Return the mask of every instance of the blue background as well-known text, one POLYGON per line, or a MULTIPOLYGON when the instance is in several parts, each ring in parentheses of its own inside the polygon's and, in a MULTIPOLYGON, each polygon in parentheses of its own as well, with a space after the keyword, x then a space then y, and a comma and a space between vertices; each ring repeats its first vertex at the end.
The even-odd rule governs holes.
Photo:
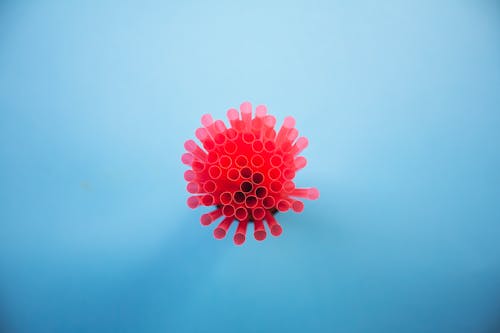
POLYGON ((4 1, 0 4, 0 319, 1 331, 18 333, 113 332, 500 332, 500 8, 495 1, 335 1, 234 1, 170 1, 116 2, 4 1), (252 239, 236 248, 230 239, 214 241, 211 227, 201 227, 198 216, 208 209, 189 210, 185 204, 184 166, 180 162, 184 140, 193 137, 201 115, 210 111, 217 119, 245 100, 265 105, 280 119, 293 114, 300 132, 311 140, 305 153, 310 165, 297 176, 298 185, 319 187, 321 199, 307 203, 303 214, 279 214, 284 230, 282 236, 259 243, 252 239))

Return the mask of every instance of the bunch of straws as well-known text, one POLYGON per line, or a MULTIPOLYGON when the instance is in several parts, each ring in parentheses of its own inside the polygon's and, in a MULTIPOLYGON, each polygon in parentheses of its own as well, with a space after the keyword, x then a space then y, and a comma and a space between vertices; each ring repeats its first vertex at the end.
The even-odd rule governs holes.
POLYGON ((296 198, 315 200, 320 196, 317 188, 296 188, 293 180, 297 171, 305 167, 307 162, 305 158, 298 155, 308 146, 308 140, 304 137, 299 137, 293 117, 287 116, 279 131, 275 131, 276 118, 268 114, 265 105, 256 106, 255 117, 252 118, 252 106, 248 101, 240 105, 240 112, 232 108, 226 112, 231 126, 228 129, 222 120, 214 121, 211 115, 205 114, 201 119, 202 126, 196 130, 195 135, 203 145, 202 149, 194 140, 187 140, 184 145, 187 152, 182 155, 181 161, 192 168, 183 173, 187 183, 187 191, 192 194, 187 200, 187 205, 193 209, 199 206, 216 206, 215 210, 201 216, 201 224, 207 226, 219 218, 225 216, 214 230, 214 236, 218 239, 224 238, 232 223, 237 221, 238 225, 234 237, 235 244, 240 245, 245 242, 248 223, 254 223, 254 238, 260 241, 266 238, 265 220, 272 235, 279 236, 282 232, 282 228, 273 215, 277 212, 285 212, 289 210, 299 213, 304 209, 304 203, 296 198))

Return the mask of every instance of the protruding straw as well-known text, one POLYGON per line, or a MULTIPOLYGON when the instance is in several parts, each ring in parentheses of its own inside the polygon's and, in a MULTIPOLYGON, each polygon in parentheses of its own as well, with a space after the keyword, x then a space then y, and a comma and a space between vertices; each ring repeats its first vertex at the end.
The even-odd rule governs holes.
POLYGON ((211 212, 201 215, 201 216, 200 220, 202 225, 206 226, 210 225, 210 224, 221 216, 222 216, 222 209, 220 208, 217 209, 211 212))
POLYGON ((266 116, 267 113, 267 109, 265 105, 258 105, 256 108, 255 116, 258 118, 262 118, 266 116))
POLYGON ((262 118, 255 118, 253 119, 252 120, 252 127, 251 129, 254 134, 255 134, 256 138, 261 138, 262 136, 262 128, 264 124, 264 122, 262 118))
POLYGON ((295 128, 291 128, 287 135, 287 141, 293 143, 296 139, 297 138, 299 133, 297 129, 295 128))
POLYGON ((202 125, 206 128, 212 137, 214 137, 217 132, 215 128, 212 116, 209 114, 204 114, 201 119, 201 121, 202 125))
POLYGON ((295 170, 297 171, 302 169, 307 165, 307 161, 305 157, 302 156, 298 156, 300 157, 295 158, 294 162, 295 170))
POLYGON ((291 198, 288 198, 287 200, 291 205, 291 207, 294 212, 299 213, 303 211, 304 209, 304 203, 298 200, 295 200, 291 198))
POLYGON ((208 129, 201 127, 203 128, 198 128, 195 132, 195 136, 202 142, 203 142, 211 137, 210 136, 207 130, 208 129))
POLYGON ((268 211, 266 211, 266 221, 273 236, 279 236, 282 232, 282 228, 278 222, 276 220, 272 214, 268 211))
POLYGON ((187 191, 192 194, 200 193, 200 191, 201 189, 199 184, 195 182, 189 182, 186 187, 187 191))
POLYGON ((214 230, 214 237, 217 239, 222 239, 226 236, 227 232, 231 225, 234 219, 233 217, 225 217, 214 230))
POLYGON ((254 223, 254 238, 259 241, 261 241, 265 239, 267 234, 266 233, 264 225, 262 219, 258 220, 255 220, 254 223))
POLYGON ((181 156, 181 160, 183 164, 191 166, 194 160, 194 156, 190 153, 185 153, 181 156))
POLYGON ((248 221, 240 221, 237 228, 236 232, 233 239, 235 244, 238 245, 242 245, 245 241, 246 237, 246 233, 247 229, 248 221))
POLYGON ((303 151, 308 145, 308 141, 307 138, 303 137, 300 137, 292 147, 291 152, 292 154, 296 155, 303 151))
POLYGON ((291 196, 305 198, 312 200, 316 200, 319 196, 319 192, 316 188, 312 187, 313 188, 297 188, 290 193, 291 196))
POLYGON ((184 179, 189 182, 195 180, 196 178, 196 173, 192 170, 186 170, 184 173, 184 179))
POLYGON ((264 117, 264 125, 267 129, 271 129, 275 126, 276 122, 276 118, 275 117, 271 115, 268 115, 264 117))
POLYGON ((281 200, 278 200, 276 207, 280 212, 285 212, 289 210, 290 208, 290 204, 287 200, 283 199, 279 199, 281 200))
POLYGON ((186 142, 185 140, 184 146, 187 151, 191 153, 198 158, 203 161, 205 160, 207 154, 192 140, 187 140, 186 142))
POLYGON ((232 108, 227 111, 227 117, 231 125, 231 127, 236 129, 238 125, 239 115, 238 111, 236 109, 232 108))
POLYGON ((192 209, 196 208, 201 205, 201 200, 202 196, 191 196, 187 199, 187 203, 188 207, 192 208, 192 209))
POLYGON ((201 124, 205 127, 210 127, 213 123, 213 119, 211 115, 211 114, 206 113, 208 114, 203 114, 201 118, 201 124))
POLYGON ((287 116, 284 120, 284 122, 276 136, 276 146, 280 146, 287 137, 287 136, 292 128, 294 128, 295 124, 295 120, 292 116, 287 116))
POLYGON ((252 110, 252 106, 250 102, 245 102, 240 105, 240 109, 243 121, 247 130, 250 130, 251 128, 252 110))
POLYGON ((224 133, 226 130, 227 129, 223 121, 221 120, 217 120, 214 122, 214 126, 217 133, 224 133))
POLYGON ((268 130, 264 133, 264 137, 269 140, 273 140, 274 141, 276 136, 276 132, 274 128, 268 130))

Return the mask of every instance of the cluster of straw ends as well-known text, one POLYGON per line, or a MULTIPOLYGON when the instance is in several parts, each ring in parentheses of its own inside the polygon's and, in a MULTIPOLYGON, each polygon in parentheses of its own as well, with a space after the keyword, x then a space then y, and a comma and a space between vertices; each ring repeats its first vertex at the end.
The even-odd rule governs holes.
POLYGON ((254 236, 256 240, 264 240, 266 236, 265 221, 272 235, 279 236, 283 230, 273 215, 277 212, 285 212, 291 209, 298 213, 304 209, 304 204, 296 198, 317 199, 320 193, 314 188, 296 188, 293 180, 297 171, 306 166, 306 159, 298 154, 308 146, 308 140, 304 137, 299 137, 294 118, 286 117, 283 124, 277 132, 274 128, 276 123, 275 117, 268 115, 266 107, 262 105, 257 106, 253 118, 251 104, 247 102, 241 104, 239 113, 236 109, 228 109, 227 114, 230 125, 229 129, 221 120, 214 121, 210 114, 204 114, 201 119, 202 126, 194 132, 204 148, 191 139, 183 144, 187 152, 182 155, 182 162, 192 168, 185 172, 184 177, 187 182, 187 191, 193 195, 188 198, 187 204, 191 209, 201 205, 208 206, 216 206, 216 209, 201 216, 201 223, 206 226, 218 219, 223 218, 214 231, 215 238, 220 239, 224 238, 232 223, 236 221, 238 225, 234 237, 235 244, 240 245, 244 243, 248 224, 252 222, 254 226, 254 236))

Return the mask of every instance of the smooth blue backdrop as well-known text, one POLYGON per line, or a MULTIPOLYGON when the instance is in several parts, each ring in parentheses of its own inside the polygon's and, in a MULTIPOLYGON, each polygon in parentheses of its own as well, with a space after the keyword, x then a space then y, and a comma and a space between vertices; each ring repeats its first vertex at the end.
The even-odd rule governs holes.
POLYGON ((19 333, 138 332, 468 332, 500 332, 500 9, 496 1, 176 1, 6 1, 0 4, 0 331, 19 333), (259 243, 251 238, 243 247, 235 247, 230 239, 214 241, 211 229, 198 224, 203 208, 193 212, 185 206, 184 166, 180 163, 184 140, 192 137, 202 114, 210 111, 217 119, 245 100, 264 105, 281 120, 288 114, 296 116, 298 129, 312 142, 305 153, 310 165, 297 177, 299 185, 319 187, 321 200, 306 203, 304 214, 280 214, 284 235, 259 243))

